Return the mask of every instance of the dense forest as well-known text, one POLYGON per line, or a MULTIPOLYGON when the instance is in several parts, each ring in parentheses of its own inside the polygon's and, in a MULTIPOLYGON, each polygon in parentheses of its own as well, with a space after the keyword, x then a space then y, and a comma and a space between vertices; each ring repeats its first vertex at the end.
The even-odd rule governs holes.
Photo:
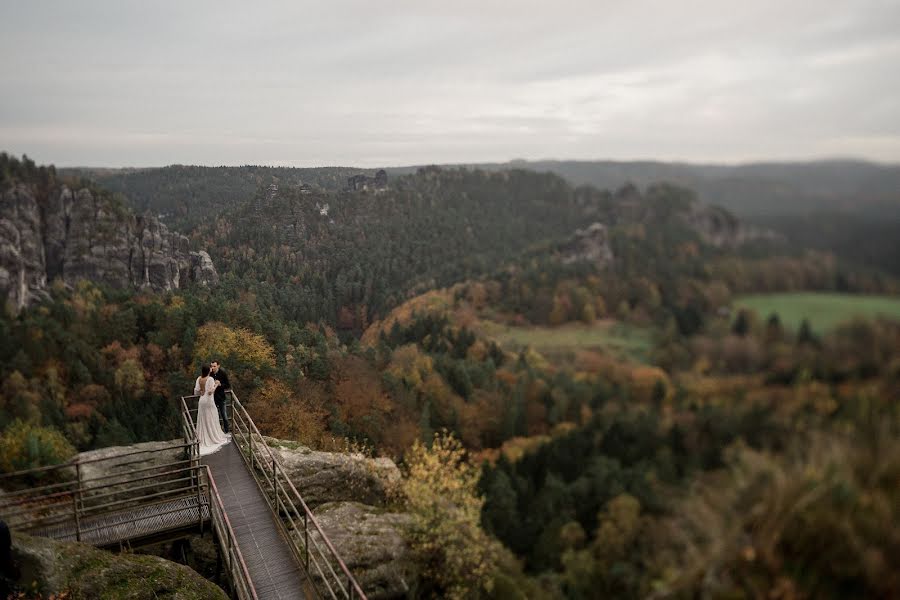
MULTIPOLYGON (((162 213, 215 261, 221 283, 159 292, 49 281, 46 299, 19 311, 7 305, 0 326, 0 472, 64 460, 77 450, 177 436, 173 399, 189 390, 200 361, 219 358, 263 432, 327 450, 346 440, 402 462, 411 478, 445 491, 465 513, 438 513, 430 535, 454 536, 448 525, 463 523, 476 533, 441 550, 466 569, 425 573, 424 593, 438 597, 685 597, 886 598, 900 596, 900 539, 897 532, 900 466, 900 327, 896 320, 850 319, 833 330, 786 326, 777 310, 762 315, 735 307, 741 293, 824 291, 897 297, 900 288, 890 261, 871 262, 849 241, 839 249, 747 226, 725 211, 701 206, 690 190, 668 184, 600 190, 531 171, 426 168, 362 191, 347 189, 345 179, 359 170, 168 169, 106 173, 104 179, 133 210, 162 213)), ((0 154, 0 193, 16 184, 35 189, 96 185, 100 174, 71 174, 0 154)), ((412 506, 429 492, 409 489, 412 506)), ((791 232, 788 220, 766 228, 791 232)))

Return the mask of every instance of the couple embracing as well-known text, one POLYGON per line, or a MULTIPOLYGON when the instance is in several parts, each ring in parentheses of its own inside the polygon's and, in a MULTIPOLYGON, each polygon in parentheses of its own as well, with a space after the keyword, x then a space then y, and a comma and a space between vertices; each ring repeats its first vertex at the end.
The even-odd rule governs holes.
POLYGON ((196 430, 199 443, 200 455, 212 454, 230 441, 229 424, 225 408, 225 391, 231 387, 227 374, 220 366, 217 360, 201 366, 201 376, 196 379, 194 394, 200 396, 198 407, 196 430), (224 426, 224 431, 219 421, 220 415, 224 426))

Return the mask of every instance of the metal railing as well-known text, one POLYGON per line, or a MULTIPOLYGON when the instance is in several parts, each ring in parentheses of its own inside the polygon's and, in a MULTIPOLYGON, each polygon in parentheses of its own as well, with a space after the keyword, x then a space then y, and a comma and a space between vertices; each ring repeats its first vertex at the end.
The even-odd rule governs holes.
POLYGON ((219 543, 233 588, 239 600, 256 600, 257 596, 209 468, 199 464, 196 441, 157 448, 138 450, 100 458, 74 461, 58 465, 0 475, 0 487, 7 489, 19 483, 44 478, 55 482, 36 487, 32 486, 0 494, 0 517, 15 531, 59 539, 73 539, 100 546, 123 546, 138 538, 150 538, 193 530, 203 531, 206 524, 211 523, 219 543), (147 454, 175 451, 184 458, 146 466, 147 454), (86 471, 96 469, 107 474, 86 478, 86 471))
MULTIPOLYGON (((226 414, 230 414, 232 438, 274 514, 280 516, 276 520, 290 544, 291 550, 317 590, 324 597, 366 600, 366 595, 315 518, 312 512, 285 472, 247 412, 233 391, 229 390, 225 392, 231 401, 226 403, 226 414)), ((181 399, 189 417, 193 417, 197 410, 188 408, 187 401, 196 401, 199 396, 188 396, 181 399)))
POLYGON ((258 600, 257 594, 251 579, 217 488, 213 477, 208 466, 203 465, 209 487, 210 501, 210 513, 213 529, 217 532, 217 536, 225 561, 225 565, 236 594, 240 600, 258 600))
MULTIPOLYGON (((147 517, 135 514, 130 520, 126 515, 137 507, 163 504, 184 498, 196 500, 198 522, 202 528, 201 504, 202 492, 196 467, 188 458, 144 466, 147 454, 161 452, 160 448, 133 451, 108 457, 69 462, 58 465, 15 472, 0 476, 0 487, 15 487, 17 481, 33 479, 38 475, 57 482, 36 487, 32 486, 0 495, 0 515, 11 527, 24 532, 55 531, 60 534, 69 529, 77 541, 86 540, 104 526, 88 528, 82 524, 102 516, 123 513, 117 525, 128 525, 147 517), (85 471, 92 467, 103 468, 101 463, 107 463, 105 471, 118 471, 96 477, 85 477, 85 471)), ((186 444, 168 446, 164 450, 187 450, 186 444)))

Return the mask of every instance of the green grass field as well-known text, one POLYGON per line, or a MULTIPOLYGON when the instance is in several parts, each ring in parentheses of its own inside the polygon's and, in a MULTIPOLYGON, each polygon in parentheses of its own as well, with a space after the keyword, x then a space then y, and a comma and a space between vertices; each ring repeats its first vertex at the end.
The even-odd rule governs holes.
POLYGON ((548 354, 581 349, 598 349, 621 359, 647 363, 653 342, 650 330, 632 325, 613 321, 599 321, 594 324, 570 323, 557 327, 514 327, 492 324, 488 333, 503 347, 510 350, 517 350, 530 346, 539 352, 548 354))
POLYGON ((834 328, 839 324, 857 317, 870 318, 881 316, 892 319, 900 320, 900 297, 875 296, 827 293, 785 293, 741 296, 735 299, 735 306, 754 310, 762 320, 774 312, 778 314, 783 326, 796 330, 804 318, 808 319, 813 330, 821 334, 834 328))

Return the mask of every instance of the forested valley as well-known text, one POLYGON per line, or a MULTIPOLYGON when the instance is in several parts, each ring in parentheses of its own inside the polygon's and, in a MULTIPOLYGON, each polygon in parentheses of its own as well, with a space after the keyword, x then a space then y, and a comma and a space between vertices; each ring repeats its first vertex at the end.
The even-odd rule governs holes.
MULTIPOLYGON (((164 291, 50 280, 42 300, 20 308, 7 301, 0 324, 0 473, 68 460, 75 451, 179 436, 174 399, 189 392, 200 363, 218 358, 264 433, 326 450, 357 449, 392 458, 440 482, 419 504, 434 507, 438 530, 422 532, 423 595, 437 597, 664 598, 888 598, 900 596, 900 437, 900 312, 858 315, 852 300, 869 295, 900 306, 900 281, 891 222, 858 216, 814 234, 795 216, 770 216, 746 223, 725 210, 701 204, 692 190, 663 182, 605 190, 528 170, 427 167, 380 182, 361 169, 170 168, 126 171, 62 171, 4 154, 0 156, 0 194, 24 189, 46 205, 60 188, 89 188, 131 218, 149 211, 209 255, 219 273, 217 285, 187 285, 164 291), (833 326, 790 315, 778 305, 761 313, 745 307, 748 295, 826 293, 845 311, 833 326), (443 488, 466 510, 449 508, 429 497, 443 488), (864 245, 852 241, 874 227, 881 232, 864 245)), ((17 273, 4 265, 2 280, 12 286, 17 273)))

